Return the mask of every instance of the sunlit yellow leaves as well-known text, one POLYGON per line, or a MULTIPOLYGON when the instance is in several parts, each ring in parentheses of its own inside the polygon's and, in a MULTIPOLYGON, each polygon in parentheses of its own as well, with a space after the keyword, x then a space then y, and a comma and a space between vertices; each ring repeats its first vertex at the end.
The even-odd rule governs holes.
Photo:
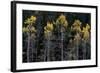
POLYGON ((54 28, 52 23, 48 22, 47 23, 46 30, 48 30, 52 31, 54 28))
POLYGON ((84 41, 85 40, 88 40, 89 36, 89 31, 90 27, 89 23, 88 25, 87 23, 85 28, 84 26, 82 31, 81 28, 80 28, 82 23, 78 20, 75 20, 73 24, 72 25, 71 30, 72 28, 72 31, 82 32, 83 36, 84 41))
POLYGON ((26 19, 24 23, 27 24, 31 24, 35 23, 36 19, 36 16, 31 16, 31 17, 26 19))
POLYGON ((32 28, 30 29, 27 27, 23 27, 22 30, 24 32, 33 32, 34 33, 38 30, 34 29, 36 28, 32 26, 32 28))
POLYGON ((52 31, 54 28, 52 23, 48 22, 47 21, 47 26, 44 27, 45 32, 47 30, 52 31))
POLYGON ((50 32, 52 32, 54 28, 53 23, 47 22, 47 26, 44 27, 44 33, 46 37, 49 33, 50 32))
POLYGON ((35 23, 36 19, 36 16, 31 16, 31 17, 26 19, 24 23, 24 24, 28 24, 27 27, 23 27, 22 31, 25 32, 31 32, 35 33, 36 31, 35 27, 31 25, 34 23, 35 23), (31 28, 28 27, 31 26, 31 28))
MULTIPOLYGON (((90 36, 90 30, 91 28, 89 24, 87 22, 86 27, 83 27, 84 23, 83 25, 82 23, 79 19, 75 20, 74 21, 72 25, 73 26, 68 26, 68 22, 66 16, 63 14, 61 14, 57 19, 52 21, 52 22, 47 21, 47 24, 44 28, 44 36, 46 36, 46 37, 51 35, 49 34, 54 34, 51 32, 55 31, 53 32, 58 31, 63 32, 67 32, 66 29, 67 27, 69 32, 71 32, 69 31, 73 32, 75 31, 76 33, 74 37, 73 35, 74 39, 74 40, 78 41, 83 38, 84 40, 88 40, 90 36)), ((37 19, 36 16, 32 16, 34 15, 31 16, 24 21, 24 24, 29 24, 24 26, 26 27, 23 27, 22 31, 25 32, 29 32, 36 33, 37 31, 35 27, 34 28, 34 23, 35 23, 37 19), (30 29, 29 27, 30 25, 30 29)))
POLYGON ((80 29, 81 23, 79 20, 75 20, 74 23, 73 23, 71 28, 73 32, 74 31, 81 32, 81 27, 80 29))
POLYGON ((81 24, 80 20, 75 20, 73 24, 73 26, 81 26, 81 24))
POLYGON ((29 32, 29 29, 25 27, 23 27, 22 30, 24 32, 29 32))
POLYGON ((89 30, 85 27, 84 26, 82 32, 85 33, 83 32, 87 31, 89 30))
POLYGON ((26 19, 24 23, 26 24, 30 24, 31 23, 29 18, 27 18, 27 21, 26 19))
POLYGON ((90 29, 90 25, 88 24, 86 24, 86 28, 89 30, 90 29))
POLYGON ((83 37, 83 39, 88 40, 89 36, 89 32, 87 31, 85 31, 83 37))
POLYGON ((31 18, 30 18, 33 22, 36 21, 36 17, 35 16, 31 16, 31 18))
POLYGON ((65 27, 65 29, 68 25, 68 23, 66 19, 66 15, 65 17, 62 13, 56 21, 56 25, 60 24, 61 25, 65 27))
POLYGON ((83 39, 85 40, 89 40, 88 39, 90 35, 89 36, 89 31, 88 31, 90 28, 89 24, 88 26, 87 24, 85 28, 84 26, 82 31, 83 35, 83 39))
POLYGON ((59 17, 59 19, 66 19, 66 18, 62 13, 59 17))
POLYGON ((76 31, 81 32, 81 30, 80 26, 76 26, 72 28, 72 31, 76 31))

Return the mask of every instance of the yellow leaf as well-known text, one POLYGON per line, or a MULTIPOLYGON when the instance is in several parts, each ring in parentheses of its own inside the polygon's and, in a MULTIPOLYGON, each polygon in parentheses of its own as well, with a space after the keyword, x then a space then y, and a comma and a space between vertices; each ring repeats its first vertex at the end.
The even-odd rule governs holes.
POLYGON ((83 32, 83 38, 84 40, 88 40, 88 39, 90 35, 89 36, 89 32, 87 28, 88 27, 83 27, 82 34, 83 32))
POLYGON ((36 17, 35 16, 31 16, 31 17, 26 19, 24 23, 26 24, 30 24, 35 23, 36 19, 36 17))
POLYGON ((81 23, 79 20, 75 20, 71 27, 72 30, 74 31, 81 32, 81 27, 80 29, 81 23))
POLYGON ((29 29, 27 27, 23 27, 22 30, 24 32, 29 32, 29 29))
POLYGON ((62 13, 56 21, 56 25, 60 24, 61 25, 65 27, 69 26, 68 25, 68 23, 66 19, 66 15, 65 17, 62 13))
POLYGON ((88 24, 86 24, 86 28, 89 30, 90 29, 90 25, 88 24))

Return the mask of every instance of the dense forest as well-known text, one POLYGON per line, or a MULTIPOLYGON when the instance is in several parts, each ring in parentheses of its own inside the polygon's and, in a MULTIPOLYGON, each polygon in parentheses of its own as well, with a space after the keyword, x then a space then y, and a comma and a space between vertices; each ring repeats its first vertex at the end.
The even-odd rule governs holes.
POLYGON ((34 62, 40 62, 57 61, 62 61, 79 60, 84 60, 91 59, 91 14, 87 13, 63 12, 44 11, 37 11, 27 10, 23 10, 23 18, 22 37, 23 41, 21 42, 23 43, 22 48, 23 52, 22 50, 23 63, 34 62))

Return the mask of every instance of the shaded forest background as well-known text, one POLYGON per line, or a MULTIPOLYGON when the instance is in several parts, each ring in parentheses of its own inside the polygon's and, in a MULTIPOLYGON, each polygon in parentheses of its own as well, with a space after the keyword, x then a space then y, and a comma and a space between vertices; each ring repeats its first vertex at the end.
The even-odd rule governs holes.
MULTIPOLYGON (((90 40, 91 38, 89 37, 88 41, 86 41, 82 40, 83 36, 84 35, 79 33, 80 32, 72 31, 71 32, 71 27, 75 21, 76 20, 78 20, 83 23, 81 25, 80 27, 82 31, 84 26, 85 28, 87 23, 88 24, 89 24, 90 27, 91 25, 90 26, 91 22, 91 14, 89 13, 79 13, 65 12, 61 12, 39 11, 23 10, 23 27, 27 27, 27 25, 29 25, 24 23, 26 19, 32 17, 30 16, 34 16, 36 17, 36 21, 32 25, 34 24, 34 29, 35 27, 37 31, 33 35, 31 31, 30 34, 30 35, 32 34, 32 37, 29 38, 30 39, 29 43, 30 42, 28 46, 28 38, 27 32, 23 32, 22 36, 23 42, 22 40, 23 46, 22 44, 23 48, 22 50, 23 61, 24 63, 31 62, 40 62, 53 61, 76 60, 82 60, 91 59, 91 49, 90 45, 91 40, 90 40), (53 24, 56 24, 57 19, 58 19, 61 14, 63 14, 66 18, 68 25, 64 33, 63 33, 58 30, 62 28, 61 27, 55 28, 56 29, 52 31, 52 35, 52 36, 50 35, 49 40, 47 40, 47 39, 44 35, 44 31, 45 31, 44 27, 47 26, 47 22, 49 22, 53 24), (77 41, 73 41, 75 37, 75 35, 78 33, 80 34, 80 35, 81 37, 79 41, 78 46, 73 44, 77 43, 75 42, 77 41), (29 48, 26 47, 30 46, 29 47, 29 48), (63 34, 63 39, 62 37, 63 34)), ((48 33, 50 34, 51 34, 51 33, 48 33)), ((90 30, 89 31, 90 33, 90 30)))

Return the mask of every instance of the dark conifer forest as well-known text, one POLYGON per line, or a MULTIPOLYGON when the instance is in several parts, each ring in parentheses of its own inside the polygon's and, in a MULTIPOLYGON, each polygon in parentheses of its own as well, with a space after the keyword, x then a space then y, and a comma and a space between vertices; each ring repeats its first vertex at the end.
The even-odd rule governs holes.
POLYGON ((23 10, 22 13, 23 20, 22 27, 22 59, 23 63, 34 62, 43 62, 62 61, 79 60, 84 60, 91 59, 91 14, 89 13, 84 13, 66 12, 62 12, 44 11, 39 11, 27 10, 23 10))

